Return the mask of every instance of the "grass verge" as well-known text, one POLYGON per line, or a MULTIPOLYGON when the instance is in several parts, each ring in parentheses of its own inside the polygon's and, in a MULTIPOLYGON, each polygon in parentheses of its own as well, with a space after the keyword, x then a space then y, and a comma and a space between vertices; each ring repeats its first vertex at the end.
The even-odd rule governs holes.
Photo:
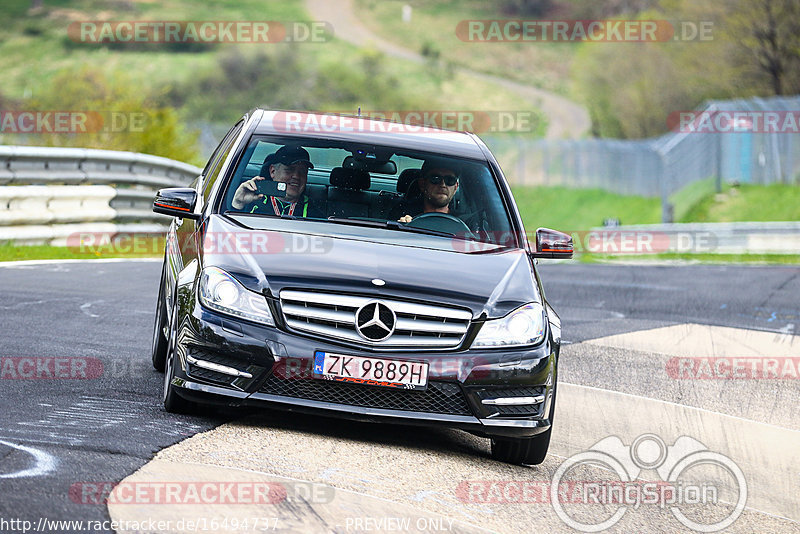
POLYGON ((713 264, 726 263, 765 264, 800 264, 800 255, 796 254, 718 254, 668 253, 648 255, 609 255, 584 253, 575 256, 581 263, 608 263, 637 261, 688 261, 713 264))
POLYGON ((377 0, 356 0, 355 5, 361 21, 377 35, 433 60, 443 60, 478 71, 490 73, 566 95, 569 89, 568 84, 572 60, 579 45, 575 43, 527 42, 472 42, 465 39, 469 36, 462 31, 467 20, 504 18, 496 4, 482 0, 418 0, 414 2, 410 22, 404 22, 402 16, 403 2, 389 2, 377 0))
POLYGON ((682 222, 726 222, 749 221, 795 221, 800 220, 800 186, 783 184, 763 185, 748 185, 733 186, 725 186, 722 193, 716 194, 708 194, 689 208, 682 218, 682 222))
MULTIPOLYGON (((660 200, 656 198, 620 195, 597 189, 573 189, 561 187, 533 187, 515 186, 513 192, 527 229, 531 231, 538 227, 543 226, 570 232, 586 230, 603 225, 603 220, 607 218, 618 219, 622 225, 643 224, 656 224, 661 222, 660 200)), ((683 223, 693 222, 800 221, 800 187, 782 184, 763 186, 753 185, 725 186, 722 193, 715 193, 713 178, 691 184, 671 197, 675 208, 676 220, 683 223)))
POLYGON ((23 245, 6 242, 0 243, 0 261, 44 260, 49 259, 87 259, 110 258, 139 258, 162 257, 164 249, 164 238, 137 238, 136 242, 110 244, 98 246, 74 247, 64 247, 48 245, 23 245))
POLYGON ((572 189, 561 187, 521 187, 513 187, 513 193, 527 231, 532 232, 538 227, 548 227, 566 232, 582 231, 601 226, 605 218, 618 218, 621 224, 655 224, 661 221, 660 199, 635 196, 624 196, 597 189, 572 189))

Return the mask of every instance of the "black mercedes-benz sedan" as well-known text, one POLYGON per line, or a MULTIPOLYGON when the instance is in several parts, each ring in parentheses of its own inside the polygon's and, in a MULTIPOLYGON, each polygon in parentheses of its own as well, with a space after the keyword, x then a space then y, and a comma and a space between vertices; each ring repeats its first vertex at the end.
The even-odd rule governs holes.
POLYGON ((559 317, 547 303, 534 258, 571 258, 572 242, 568 235, 540 227, 529 243, 507 182, 495 158, 476 135, 352 117, 254 110, 231 128, 191 187, 160 190, 152 209, 175 217, 168 232, 156 313, 152 352, 154 368, 164 371, 163 403, 168 412, 196 412, 209 403, 300 411, 372 421, 451 426, 491 438, 493 458, 512 463, 539 464, 547 453, 554 412, 561 333, 559 317))

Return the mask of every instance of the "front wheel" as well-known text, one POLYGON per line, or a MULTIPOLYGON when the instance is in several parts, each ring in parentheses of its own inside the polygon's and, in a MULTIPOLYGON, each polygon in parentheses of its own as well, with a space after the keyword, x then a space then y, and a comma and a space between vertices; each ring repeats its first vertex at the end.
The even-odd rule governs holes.
POLYGON ((168 342, 165 332, 167 325, 167 320, 165 306, 165 284, 166 262, 162 266, 161 278, 159 287, 152 344, 152 363, 154 368, 162 373, 165 369, 165 362, 167 354, 168 342))
POLYGON ((175 377, 176 353, 175 349, 178 335, 177 328, 177 305, 173 309, 172 318, 170 322, 169 337, 165 360, 165 368, 162 397, 163 404, 166 411, 171 413, 190 414, 196 412, 196 404, 182 397, 176 392, 176 387, 171 383, 175 377))
POLYGON ((556 397, 555 399, 556 392, 554 387, 549 416, 551 424, 547 431, 529 438, 492 438, 491 447, 491 454, 493 459, 512 464, 539 465, 545 460, 549 447, 552 428, 556 397))
POLYGON ((552 428, 542 433, 530 438, 493 438, 491 451, 492 457, 496 460, 512 464, 516 464, 537 465, 542 463, 546 457, 549 446, 552 428))

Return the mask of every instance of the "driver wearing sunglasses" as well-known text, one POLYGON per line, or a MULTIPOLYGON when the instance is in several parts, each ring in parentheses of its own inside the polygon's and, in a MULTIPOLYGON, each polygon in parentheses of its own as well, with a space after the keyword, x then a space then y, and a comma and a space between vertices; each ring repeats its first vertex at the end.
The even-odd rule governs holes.
MULTIPOLYGON (((421 209, 417 209, 414 216, 424 213, 437 212, 448 214, 452 214, 451 203, 459 187, 459 179, 457 171, 452 163, 442 160, 426 160, 421 169, 422 175, 418 180, 421 202, 421 209)), ((414 218, 410 213, 400 217, 399 222, 408 223, 414 218)))

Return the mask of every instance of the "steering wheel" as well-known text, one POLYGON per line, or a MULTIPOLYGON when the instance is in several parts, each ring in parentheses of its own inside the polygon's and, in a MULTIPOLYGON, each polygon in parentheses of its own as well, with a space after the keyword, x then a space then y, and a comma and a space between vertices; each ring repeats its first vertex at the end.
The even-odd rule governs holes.
POLYGON ((405 226, 420 228, 447 233, 454 235, 460 235, 464 234, 469 237, 475 237, 470 228, 459 218, 450 214, 438 212, 428 212, 415 217, 405 226))

